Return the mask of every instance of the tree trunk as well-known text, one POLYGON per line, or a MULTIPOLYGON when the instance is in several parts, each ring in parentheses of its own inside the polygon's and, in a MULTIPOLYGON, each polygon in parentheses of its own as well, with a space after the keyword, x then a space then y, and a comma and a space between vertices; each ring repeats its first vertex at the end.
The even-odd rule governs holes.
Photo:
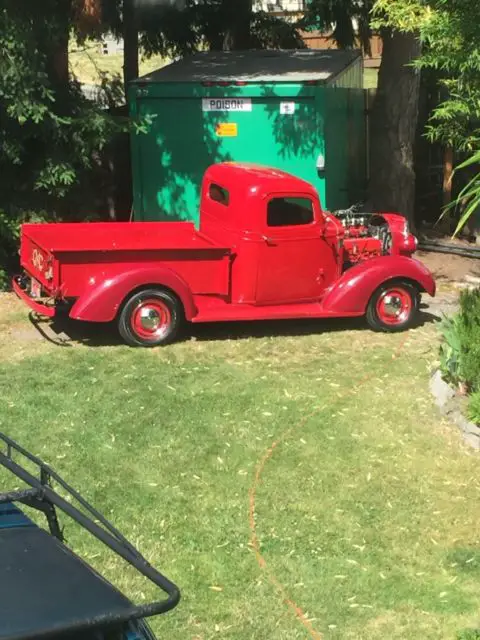
POLYGON ((224 49, 237 50, 248 50, 251 46, 251 24, 253 12, 253 0, 237 0, 234 2, 231 0, 224 0, 224 3, 228 10, 227 15, 231 18, 232 22, 227 31, 224 42, 224 49))
POLYGON ((386 29, 382 31, 383 49, 377 92, 371 116, 370 177, 369 193, 371 204, 375 210, 396 211, 405 215, 414 229, 415 189, 414 148, 417 120, 420 83, 420 72, 408 66, 421 52, 420 41, 412 34, 404 34, 386 29))
POLYGON ((124 86, 126 98, 128 96, 128 84, 139 76, 139 57, 138 34, 138 28, 133 0, 123 0, 123 26, 124 48, 124 86))

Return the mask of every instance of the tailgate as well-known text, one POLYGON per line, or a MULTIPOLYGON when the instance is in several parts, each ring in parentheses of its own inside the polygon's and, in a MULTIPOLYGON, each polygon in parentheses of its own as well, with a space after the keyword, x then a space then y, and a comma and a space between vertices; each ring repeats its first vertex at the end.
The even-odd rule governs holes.
POLYGON ((36 279, 45 288, 50 291, 54 288, 55 282, 55 263, 54 256, 47 250, 39 245, 30 235, 30 234, 22 229, 21 238, 20 255, 21 265, 27 273, 36 279))

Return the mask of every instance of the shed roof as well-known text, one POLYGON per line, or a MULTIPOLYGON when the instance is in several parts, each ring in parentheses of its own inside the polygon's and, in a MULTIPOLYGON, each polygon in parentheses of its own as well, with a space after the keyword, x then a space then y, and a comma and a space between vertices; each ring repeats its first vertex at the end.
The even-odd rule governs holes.
POLYGON ((300 49, 296 50, 259 50, 220 52, 203 52, 188 56, 141 77, 136 82, 158 83, 169 82, 183 83, 214 82, 300 82, 312 80, 326 83, 339 75, 362 56, 361 51, 353 50, 348 51, 313 49, 300 49))

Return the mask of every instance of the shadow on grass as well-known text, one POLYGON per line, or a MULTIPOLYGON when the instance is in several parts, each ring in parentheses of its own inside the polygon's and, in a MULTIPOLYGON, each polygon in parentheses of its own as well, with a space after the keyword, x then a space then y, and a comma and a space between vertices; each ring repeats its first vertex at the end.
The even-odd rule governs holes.
MULTIPOLYGON (((230 340, 244 340, 254 338, 258 339, 272 337, 291 337, 350 331, 363 331, 367 337, 371 331, 363 318, 333 318, 331 319, 310 319, 276 320, 241 322, 223 322, 199 324, 189 324, 179 337, 178 341, 194 340, 204 342, 212 342, 230 340)), ((30 314, 30 321, 45 339, 59 347, 67 348, 80 344, 93 347, 118 346, 124 344, 114 323, 90 323, 72 320, 66 316, 57 318, 52 321, 38 319, 34 314, 30 314)), ((415 328, 440 321, 438 317, 421 310, 415 328)))
POLYGON ((480 574, 480 550, 475 547, 459 547, 449 552, 446 559, 449 568, 458 571, 470 573, 480 574))

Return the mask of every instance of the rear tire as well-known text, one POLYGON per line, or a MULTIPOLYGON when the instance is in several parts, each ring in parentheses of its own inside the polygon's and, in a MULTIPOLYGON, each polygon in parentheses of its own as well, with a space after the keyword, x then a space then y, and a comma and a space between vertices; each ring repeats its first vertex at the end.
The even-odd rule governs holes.
POLYGON ((121 336, 128 345, 134 347, 153 347, 167 344, 174 341, 180 328, 183 316, 183 309, 181 303, 175 295, 164 289, 149 288, 139 291, 131 296, 124 305, 118 317, 118 329, 121 336))
POLYGON ((383 284, 375 291, 370 300, 367 308, 366 317, 368 323, 373 330, 387 332, 397 332, 405 330, 411 327, 414 323, 418 313, 420 300, 420 293, 417 287, 409 282, 400 280, 383 284))

